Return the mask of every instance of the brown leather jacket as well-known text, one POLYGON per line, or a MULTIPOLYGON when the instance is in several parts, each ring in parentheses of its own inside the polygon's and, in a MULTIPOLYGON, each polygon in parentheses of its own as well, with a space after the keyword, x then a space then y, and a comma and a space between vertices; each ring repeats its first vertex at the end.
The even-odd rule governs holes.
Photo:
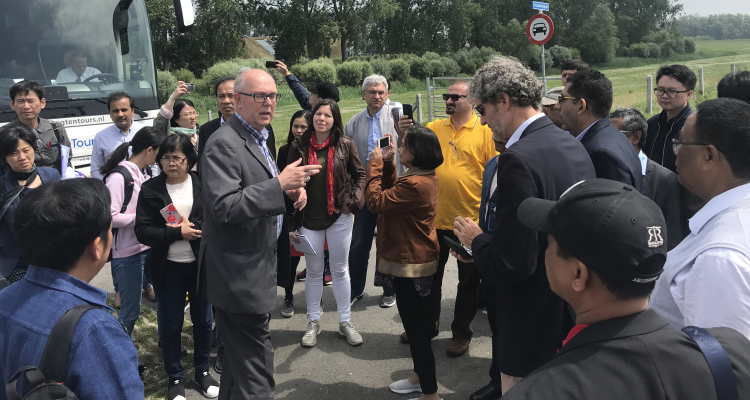
POLYGON ((398 277, 414 278, 431 276, 436 272, 439 254, 439 247, 435 224, 438 202, 438 179, 434 170, 423 170, 415 167, 408 170, 399 178, 394 162, 371 158, 368 163, 367 176, 367 185, 365 193, 368 209, 373 212, 379 214, 377 222, 378 232, 376 241, 379 260, 378 268, 380 272, 398 277))
MULTIPOLYGON (((364 196, 365 172, 360 160, 357 150, 352 139, 342 134, 334 151, 334 186, 335 204, 334 213, 355 213, 364 206, 364 196)), ((287 165, 302 159, 301 165, 308 165, 308 143, 303 143, 298 137, 291 145, 289 152, 287 165)), ((304 209, 300 212, 297 212, 294 218, 288 218, 289 231, 297 230, 302 224, 304 209)))

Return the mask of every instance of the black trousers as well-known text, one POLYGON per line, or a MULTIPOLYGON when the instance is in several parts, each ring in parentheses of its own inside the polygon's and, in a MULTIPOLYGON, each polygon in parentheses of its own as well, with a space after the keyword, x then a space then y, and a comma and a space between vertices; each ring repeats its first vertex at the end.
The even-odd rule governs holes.
POLYGON ((500 370, 498 365, 500 344, 499 341, 498 320, 497 311, 498 313, 497 299, 495 289, 492 285, 485 281, 481 281, 482 293, 486 306, 487 313, 492 334, 492 350, 491 348, 492 361, 489 372, 491 380, 490 385, 499 389, 502 387, 500 370))
POLYGON ((437 384, 435 360, 431 345, 434 329, 434 324, 427 311, 431 294, 424 298, 417 292, 412 279, 395 277, 393 282, 396 295, 398 299, 397 306, 406 333, 409 339, 410 350, 414 366, 414 371, 419 377, 421 389, 424 394, 432 394, 437 392, 437 384))
POLYGON ((285 288, 285 300, 293 300, 293 289, 295 281, 297 270, 301 257, 299 256, 291 256, 290 265, 290 271, 291 275, 288 283, 285 288))
MULTIPOLYGON (((479 296, 480 277, 473 263, 464 263, 457 260, 459 276, 454 314, 454 319, 451 325, 453 337, 463 339, 471 339, 473 334, 470 325, 476 314, 479 296)), ((431 289, 429 312, 435 325, 440 319, 442 292, 442 283, 446 264, 450 256, 449 251, 450 249, 442 237, 446 236, 458 241, 452 230, 437 230, 438 241, 440 248, 438 266, 437 271, 433 277, 433 281, 431 289)))
POLYGON ((231 313, 216 307, 217 323, 220 329, 225 346, 223 361, 222 381, 220 387, 219 400, 269 400, 274 398, 275 392, 275 382, 273 377, 274 365, 274 355, 269 328, 270 314, 243 314, 231 313))

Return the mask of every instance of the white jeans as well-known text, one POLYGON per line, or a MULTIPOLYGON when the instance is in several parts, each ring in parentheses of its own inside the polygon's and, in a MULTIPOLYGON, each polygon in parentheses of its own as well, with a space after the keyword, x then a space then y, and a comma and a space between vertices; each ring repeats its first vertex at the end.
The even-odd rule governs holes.
POLYGON ((330 268, 332 277, 332 286, 337 305, 340 322, 350 322, 350 300, 351 289, 348 268, 349 247, 351 242, 353 225, 353 214, 341 214, 334 224, 324 230, 311 230, 301 227, 299 233, 306 236, 317 255, 305 254, 306 268, 305 292, 307 304, 307 312, 309 320, 319 321, 321 314, 321 300, 323 289, 324 259, 324 246, 327 238, 330 268))

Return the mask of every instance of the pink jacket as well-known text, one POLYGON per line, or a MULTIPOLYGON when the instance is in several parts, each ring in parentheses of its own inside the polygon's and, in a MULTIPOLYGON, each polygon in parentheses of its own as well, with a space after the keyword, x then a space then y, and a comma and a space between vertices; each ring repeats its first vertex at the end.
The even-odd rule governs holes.
POLYGON ((134 255, 149 249, 149 247, 139 243, 134 232, 134 228, 136 217, 137 202, 141 186, 147 179, 134 163, 127 161, 122 161, 118 165, 125 166, 131 174, 134 180, 134 188, 132 196, 125 213, 120 213, 124 200, 124 179, 122 175, 118 173, 113 173, 107 178, 105 183, 111 194, 111 203, 110 210, 112 217, 112 228, 119 228, 112 245, 113 258, 123 258, 134 255))

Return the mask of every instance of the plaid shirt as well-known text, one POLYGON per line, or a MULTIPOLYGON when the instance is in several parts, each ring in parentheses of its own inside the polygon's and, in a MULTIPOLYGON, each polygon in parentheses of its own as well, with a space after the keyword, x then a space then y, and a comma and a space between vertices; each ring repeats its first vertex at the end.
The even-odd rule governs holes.
MULTIPOLYGON (((266 144, 266 140, 268 139, 268 131, 264 128, 262 132, 260 132, 249 124, 237 113, 234 114, 248 130, 259 147, 266 160, 273 177, 277 177, 279 175, 279 171, 275 162, 266 144)), ((283 214, 277 216, 277 239, 280 235, 282 230, 283 214)))

